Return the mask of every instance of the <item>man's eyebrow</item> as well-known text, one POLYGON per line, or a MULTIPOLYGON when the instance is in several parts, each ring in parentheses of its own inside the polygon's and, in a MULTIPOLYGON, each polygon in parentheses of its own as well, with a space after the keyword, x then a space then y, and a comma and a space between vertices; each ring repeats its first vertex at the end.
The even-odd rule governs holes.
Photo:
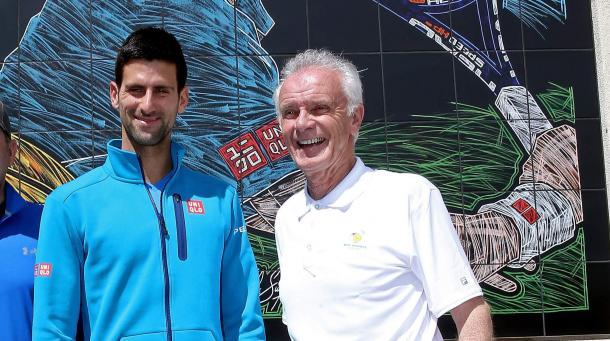
POLYGON ((279 107, 282 108, 286 107, 295 106, 296 102, 296 101, 289 99, 285 100, 284 100, 279 103, 279 107))
POLYGON ((293 106, 280 106, 279 109, 280 113, 281 112, 292 110, 295 110, 295 107, 293 106))
MULTIPOLYGON (((146 86, 142 84, 138 83, 132 83, 130 84, 125 84, 125 88, 127 89, 138 88, 145 88, 146 86)), ((176 87, 171 85, 165 85, 161 84, 159 85, 153 85, 152 88, 155 89, 173 89, 176 87)))

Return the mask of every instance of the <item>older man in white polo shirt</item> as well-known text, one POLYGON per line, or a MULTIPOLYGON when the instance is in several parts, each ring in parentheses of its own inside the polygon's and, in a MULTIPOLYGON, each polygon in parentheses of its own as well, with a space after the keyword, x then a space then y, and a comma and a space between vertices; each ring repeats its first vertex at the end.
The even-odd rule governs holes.
POLYGON ((284 309, 283 319, 293 340, 443 340, 436 323, 439 316, 450 311, 456 324, 460 340, 490 340, 492 333, 490 312, 460 244, 438 189, 423 177, 412 174, 401 174, 367 168, 355 154, 354 147, 364 114, 361 83, 356 68, 351 62, 324 50, 308 50, 290 59, 282 71, 280 84, 273 95, 285 143, 292 157, 307 179, 306 188, 293 196, 278 211, 275 229, 281 271, 280 296, 284 309))

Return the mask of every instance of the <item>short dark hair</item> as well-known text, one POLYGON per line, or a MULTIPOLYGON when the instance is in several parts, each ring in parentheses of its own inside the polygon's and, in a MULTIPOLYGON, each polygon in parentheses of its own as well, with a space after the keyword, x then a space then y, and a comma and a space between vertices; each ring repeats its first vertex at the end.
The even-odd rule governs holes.
POLYGON ((115 81, 120 88, 123 76, 123 68, 128 62, 135 59, 156 60, 160 60, 175 64, 178 87, 178 91, 182 90, 186 84, 187 72, 187 67, 183 52, 180 44, 172 34, 161 28, 155 27, 145 27, 133 31, 125 40, 119 49, 115 65, 115 81))

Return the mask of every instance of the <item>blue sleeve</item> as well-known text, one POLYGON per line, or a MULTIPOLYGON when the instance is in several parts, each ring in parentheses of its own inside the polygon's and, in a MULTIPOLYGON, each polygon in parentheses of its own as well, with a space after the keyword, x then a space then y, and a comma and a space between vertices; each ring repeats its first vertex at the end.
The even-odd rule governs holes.
POLYGON ((67 215, 64 203, 51 194, 47 199, 42 215, 36 259, 34 290, 33 340, 72 340, 76 338, 77 325, 80 311, 81 275, 83 252, 82 244, 78 240, 67 215))
POLYGON ((259 281, 257 267, 247 234, 244 220, 238 197, 232 188, 231 224, 232 228, 228 233, 225 242, 225 246, 222 261, 221 286, 221 311, 223 335, 224 339, 229 341, 236 340, 265 340, 264 327, 259 298, 259 281))

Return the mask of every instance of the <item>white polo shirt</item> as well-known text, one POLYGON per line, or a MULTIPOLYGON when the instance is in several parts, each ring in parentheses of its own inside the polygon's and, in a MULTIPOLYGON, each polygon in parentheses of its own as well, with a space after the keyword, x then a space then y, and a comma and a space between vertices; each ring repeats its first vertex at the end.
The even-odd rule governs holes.
POLYGON ((437 318, 470 298, 481 296, 482 292, 470 268, 438 189, 423 177, 412 174, 402 174, 370 169, 358 158, 354 167, 335 189, 319 201, 313 200, 304 189, 291 197, 279 210, 276 218, 275 233, 281 271, 280 298, 283 305, 283 319, 293 340, 443 340, 436 325, 437 318))

